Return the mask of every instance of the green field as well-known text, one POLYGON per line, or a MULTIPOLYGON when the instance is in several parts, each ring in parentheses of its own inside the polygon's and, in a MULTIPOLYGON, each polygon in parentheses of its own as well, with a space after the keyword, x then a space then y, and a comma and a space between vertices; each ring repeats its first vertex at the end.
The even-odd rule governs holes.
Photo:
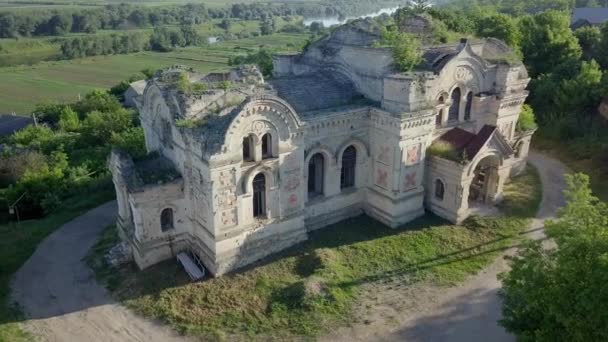
POLYGON ((167 53, 145 52, 128 55, 99 56, 69 61, 45 62, 30 66, 24 66, 0 68, 0 113, 11 113, 28 114, 38 102, 69 102, 94 89, 110 87, 147 67, 155 69, 178 64, 189 66, 200 72, 205 72, 226 69, 229 57, 261 48, 266 48, 278 51, 295 51, 300 49, 309 37, 303 34, 289 34, 282 33, 273 35, 225 42, 211 46, 186 48, 167 53))

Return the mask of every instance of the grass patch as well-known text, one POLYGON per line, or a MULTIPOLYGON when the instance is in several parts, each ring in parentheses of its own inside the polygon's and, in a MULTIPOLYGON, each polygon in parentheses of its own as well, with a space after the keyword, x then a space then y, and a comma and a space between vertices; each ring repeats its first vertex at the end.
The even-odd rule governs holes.
POLYGON ((582 172, 590 176, 592 191, 596 196, 604 201, 608 201, 608 153, 608 143, 606 139, 601 140, 597 142, 588 142, 585 137, 572 141, 568 141, 553 139, 547 137, 541 134, 536 134, 533 140, 533 147, 538 150, 555 158, 562 161, 575 172, 582 172))
POLYGON ((526 173, 505 186, 506 200, 501 208, 508 216, 493 218, 473 217, 461 225, 452 225, 432 215, 428 215, 398 229, 391 229, 365 216, 343 222, 312 234, 309 241, 239 272, 192 285, 173 260, 162 263, 140 273, 131 265, 116 270, 108 268, 102 256, 116 241, 114 228, 109 228, 87 259, 89 263, 117 297, 130 308, 144 316, 160 319, 179 331, 208 338, 229 336, 233 334, 263 339, 272 338, 314 337, 337 325, 346 324, 353 315, 352 309, 364 284, 386 280, 397 280, 408 285, 423 280, 442 286, 452 285, 481 270, 490 263, 503 251, 518 241, 540 205, 541 186, 538 173, 530 167, 526 173))
POLYGON ((10 303, 10 280, 13 275, 27 260, 34 252, 39 243, 58 228, 87 211, 114 198, 114 188, 103 191, 79 196, 65 201, 62 209, 42 219, 36 220, 23 221, 19 224, 12 224, 0 225, 0 341, 20 342, 29 340, 27 334, 20 330, 17 323, 23 319, 19 308, 10 303))

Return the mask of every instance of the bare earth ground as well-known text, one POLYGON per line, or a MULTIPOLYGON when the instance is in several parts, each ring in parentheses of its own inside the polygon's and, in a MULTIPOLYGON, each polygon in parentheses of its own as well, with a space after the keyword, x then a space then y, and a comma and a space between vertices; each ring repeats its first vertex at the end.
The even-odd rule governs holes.
MULTIPOLYGON (((349 327, 340 329, 321 339, 325 341, 397 341, 468 342, 481 341, 508 342, 515 341, 515 337, 510 335, 496 323, 501 317, 501 304, 497 292, 501 285, 496 276, 507 270, 508 266, 504 258, 500 257, 484 271, 472 277, 460 286, 449 288, 440 288, 426 284, 420 284, 413 286, 403 286, 396 282, 370 285, 366 295, 357 311, 357 320, 349 327)), ((526 235, 532 239, 541 239, 545 237, 543 230, 544 220, 554 218, 557 210, 566 203, 562 192, 566 185, 563 175, 569 171, 561 162, 532 151, 528 160, 538 169, 543 186, 543 196, 539 211, 526 235)), ((516 248, 512 248, 504 254, 513 254, 516 248)))
MULTIPOLYGON (((22 268, 16 273, 12 288, 15 300, 22 305, 29 319, 23 326, 43 341, 128 342, 132 341, 159 342, 184 341, 185 339, 158 324, 141 318, 130 312, 112 299, 105 289, 96 283, 93 272, 81 261, 93 245, 104 228, 115 221, 116 203, 108 203, 68 223, 45 240, 22 268)), ((460 286, 451 288, 439 288, 425 284, 410 287, 394 283, 370 285, 368 293, 357 310, 358 319, 350 327, 338 329, 332 334, 320 339, 327 341, 485 341, 514 341, 496 322, 500 316, 500 301, 496 294, 500 286, 496 276, 508 268, 503 258, 498 258, 492 265, 460 286)), ((565 186, 563 175, 568 169, 557 161, 536 153, 531 153, 530 160, 538 169, 544 186, 543 198, 540 211, 530 230, 529 237, 539 239, 543 237, 543 220, 554 216, 557 209, 565 203, 561 192, 565 186)))
POLYGON ((12 286, 14 299, 22 306, 29 319, 23 326, 41 341, 58 342, 124 342, 131 341, 160 342, 183 341, 185 340, 167 328, 139 317, 111 299, 106 290, 96 282, 94 274, 82 260, 93 245, 104 228, 115 222, 116 203, 112 202, 93 210, 65 225, 41 243, 34 254, 15 275, 12 286))

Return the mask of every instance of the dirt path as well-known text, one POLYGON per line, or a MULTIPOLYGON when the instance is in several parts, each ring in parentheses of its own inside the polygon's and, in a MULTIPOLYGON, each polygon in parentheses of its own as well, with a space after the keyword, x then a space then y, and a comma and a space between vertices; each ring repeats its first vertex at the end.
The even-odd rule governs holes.
POLYGON ((137 316, 112 300, 104 288, 97 284, 93 272, 81 261, 94 244, 103 229, 114 222, 116 213, 116 203, 112 202, 95 209, 66 224, 41 243, 34 254, 16 274, 12 286, 14 299, 22 305, 29 319, 24 325, 25 329, 33 334, 38 340, 57 342, 85 341, 90 342, 128 342, 132 341, 159 342, 185 341, 167 328, 137 316))
MULTIPOLYGON (((446 289, 421 284, 413 287, 408 287, 397 284, 372 285, 365 299, 366 304, 361 309, 362 313, 358 315, 360 321, 347 328, 340 329, 321 340, 328 341, 421 341, 439 342, 443 341, 458 342, 488 341, 499 342, 515 341, 514 337, 506 333, 504 329, 497 324, 501 314, 501 305, 497 292, 501 285, 496 276, 508 268, 504 258, 498 258, 492 265, 460 286, 446 289)), ((565 204, 562 192, 565 187, 564 175, 568 170, 561 162, 532 151, 529 160, 539 171, 543 185, 543 197, 540 209, 532 224, 529 235, 532 239, 540 239, 544 237, 543 226, 544 220, 555 216, 557 209, 565 204)))

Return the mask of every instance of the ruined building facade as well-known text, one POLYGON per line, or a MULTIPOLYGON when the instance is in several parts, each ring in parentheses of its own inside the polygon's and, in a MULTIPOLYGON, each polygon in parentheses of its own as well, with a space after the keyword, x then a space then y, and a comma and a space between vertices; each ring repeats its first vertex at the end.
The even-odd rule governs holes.
POLYGON ((529 80, 525 67, 519 62, 507 61, 512 52, 501 42, 493 39, 424 48, 424 63, 411 73, 399 73, 393 67, 392 50, 372 46, 378 35, 348 24, 307 48, 303 54, 276 56, 273 79, 266 81, 255 67, 244 66, 227 73, 198 74, 178 68, 163 70, 150 80, 137 101, 150 158, 134 162, 125 152, 114 151, 110 160, 119 206, 118 226, 122 239, 130 244, 135 261, 142 269, 187 249, 212 273, 218 276, 307 239, 308 232, 364 213, 391 227, 400 226, 430 211, 455 223, 466 219, 475 207, 500 201, 504 182, 524 168, 532 132, 519 132, 516 128, 529 80))

